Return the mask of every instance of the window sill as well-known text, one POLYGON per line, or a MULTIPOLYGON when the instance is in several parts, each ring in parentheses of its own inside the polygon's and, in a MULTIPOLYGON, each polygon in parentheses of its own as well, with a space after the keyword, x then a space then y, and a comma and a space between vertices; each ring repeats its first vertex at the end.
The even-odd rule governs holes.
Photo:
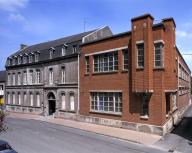
POLYGON ((120 112, 109 112, 99 111, 95 111, 91 110, 90 113, 101 114, 106 115, 110 115, 121 116, 123 114, 120 112))
POLYGON ((136 70, 144 70, 144 67, 137 67, 136 70))
POLYGON ((164 70, 166 68, 162 67, 155 67, 152 69, 157 70, 164 70))
POLYGON ((148 120, 149 118, 149 116, 147 115, 143 116, 140 116, 140 119, 148 120))
POLYGON ((89 73, 86 73, 83 75, 88 76, 89 76, 89 73))
POLYGON ((124 69, 120 72, 124 73, 128 73, 130 71, 128 70, 124 70, 124 69))
POLYGON ((116 71, 112 71, 100 72, 93 72, 93 75, 98 75, 107 74, 111 74, 118 73, 117 69, 116 71))

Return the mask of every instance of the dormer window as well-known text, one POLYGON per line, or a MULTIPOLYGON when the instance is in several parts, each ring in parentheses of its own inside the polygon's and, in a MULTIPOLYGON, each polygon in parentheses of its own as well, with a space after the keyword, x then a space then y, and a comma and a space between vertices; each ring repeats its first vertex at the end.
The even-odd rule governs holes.
POLYGON ((28 57, 26 53, 23 57, 23 63, 26 64, 27 62, 28 57))
POLYGON ((21 64, 22 62, 22 56, 20 56, 22 55, 18 56, 18 64, 21 64))
POLYGON ((32 52, 29 56, 29 63, 32 63, 33 61, 33 54, 32 52))
POLYGON ((72 49, 73 53, 76 53, 77 51, 77 46, 75 45, 73 45, 72 49))
POLYGON ((15 65, 16 63, 16 58, 13 58, 12 61, 12 65, 15 65))
POLYGON ((39 60, 39 54, 41 53, 37 52, 35 54, 35 62, 38 62, 39 60))
POLYGON ((53 56, 55 49, 52 47, 51 46, 50 53, 50 59, 54 58, 53 57, 53 56))
POLYGON ((8 58, 8 66, 11 66, 12 62, 12 59, 10 58, 8 58))

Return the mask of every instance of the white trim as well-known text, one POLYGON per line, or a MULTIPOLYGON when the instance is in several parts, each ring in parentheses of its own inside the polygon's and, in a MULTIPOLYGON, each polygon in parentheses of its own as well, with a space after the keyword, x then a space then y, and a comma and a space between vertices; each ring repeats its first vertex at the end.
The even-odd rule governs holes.
POLYGON ((91 90, 88 92, 122 92, 122 90, 91 90))
POLYGON ((94 53, 86 54, 85 55, 85 56, 89 56, 94 55, 105 53, 112 52, 124 49, 127 49, 129 47, 127 46, 122 46, 124 47, 115 48, 107 50, 102 51, 98 51, 94 53))
POLYGON ((82 38, 82 43, 84 43, 86 37, 87 37, 101 30, 102 29, 106 28, 108 26, 104 26, 90 33, 82 38))
POLYGON ((155 39, 154 44, 156 43, 160 43, 165 44, 163 40, 156 40, 155 39))
POLYGON ((137 43, 135 44, 140 44, 144 43, 144 40, 140 40, 135 42, 137 43))

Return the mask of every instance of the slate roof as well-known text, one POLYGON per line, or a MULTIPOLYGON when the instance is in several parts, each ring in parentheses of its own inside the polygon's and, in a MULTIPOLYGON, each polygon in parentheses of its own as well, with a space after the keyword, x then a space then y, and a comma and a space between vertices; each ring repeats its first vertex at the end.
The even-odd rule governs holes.
POLYGON ((0 82, 5 82, 6 80, 6 71, 4 70, 2 71, 0 71, 0 82))
POLYGON ((52 48, 50 47, 60 46, 64 44, 64 43, 68 44, 69 43, 78 42, 76 41, 81 41, 83 37, 95 31, 96 30, 92 30, 92 31, 85 32, 78 34, 70 36, 69 36, 62 38, 50 41, 37 44, 29 46, 28 46, 22 50, 19 50, 13 54, 8 57, 10 57, 15 56, 26 53, 29 54, 27 53, 33 52, 45 50, 52 48))

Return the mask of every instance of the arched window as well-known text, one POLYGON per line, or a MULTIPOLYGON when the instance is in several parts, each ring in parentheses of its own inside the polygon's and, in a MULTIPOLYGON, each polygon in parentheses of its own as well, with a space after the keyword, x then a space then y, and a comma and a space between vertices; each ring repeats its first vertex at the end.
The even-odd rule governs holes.
POLYGON ((73 111, 75 110, 75 97, 73 92, 71 92, 70 95, 70 110, 73 111))
POLYGON ((38 93, 36 93, 36 97, 37 107, 40 107, 40 94, 38 93))
POLYGON ((18 105, 21 105, 21 95, 19 91, 18 94, 18 105))
POLYGON ((12 94, 12 102, 14 106, 16 103, 16 99, 14 91, 12 94))
POLYGON ((61 109, 64 110, 66 109, 66 102, 65 97, 66 99, 65 93, 61 93, 61 109))
POLYGON ((7 104, 11 104, 11 96, 9 92, 7 92, 7 104))
POLYGON ((30 106, 33 106, 33 93, 31 91, 30 96, 30 106))

